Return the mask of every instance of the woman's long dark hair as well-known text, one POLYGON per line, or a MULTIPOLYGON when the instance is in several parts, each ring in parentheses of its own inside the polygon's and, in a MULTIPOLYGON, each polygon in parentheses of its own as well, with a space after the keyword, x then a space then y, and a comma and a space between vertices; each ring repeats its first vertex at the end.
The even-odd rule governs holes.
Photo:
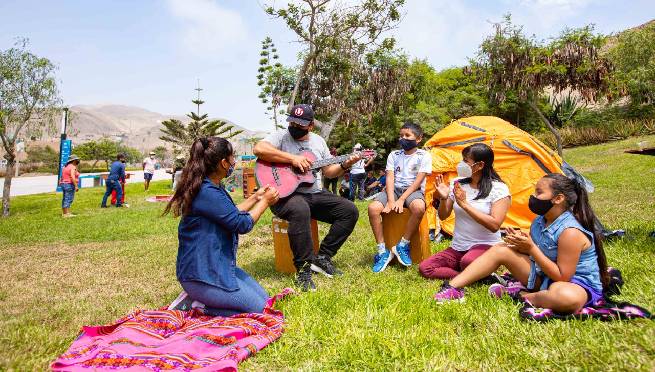
MULTIPOLYGON (((483 143, 478 143, 465 147, 462 151, 463 158, 470 157, 475 163, 482 161, 484 165, 478 187, 479 191, 474 200, 483 199, 487 197, 491 191, 493 181, 503 182, 502 180, 493 167, 494 157, 493 150, 487 145, 483 143)), ((458 181, 462 184, 467 184, 471 183, 471 177, 458 181)))
POLYGON ((563 194, 570 209, 577 220, 586 230, 590 231, 593 235, 599 269, 603 288, 607 288, 609 280, 606 257, 603 247, 603 238, 601 234, 595 226, 596 217, 589 203, 588 194, 584 187, 577 182, 561 174, 551 173, 544 177, 550 180, 550 186, 553 191, 553 196, 559 194, 563 194))
POLYGON ((195 140, 191 147, 189 159, 183 169, 172 198, 164 210, 163 215, 167 214, 172 210, 174 217, 189 214, 193 200, 198 193, 204 179, 209 175, 215 172, 220 161, 224 159, 228 159, 233 153, 233 147, 229 141, 220 137, 205 137, 195 140))

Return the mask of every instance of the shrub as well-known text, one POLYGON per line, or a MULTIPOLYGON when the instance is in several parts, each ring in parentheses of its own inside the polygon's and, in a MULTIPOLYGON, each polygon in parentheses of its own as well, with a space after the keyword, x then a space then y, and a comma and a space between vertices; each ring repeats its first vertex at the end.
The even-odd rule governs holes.
MULTIPOLYGON (((626 119, 624 120, 612 120, 596 126, 569 126, 559 129, 564 147, 571 147, 591 145, 616 140, 624 139, 629 137, 655 134, 655 119, 626 119)), ((535 136, 550 147, 556 147, 556 142, 555 137, 549 132, 541 132, 535 136)))

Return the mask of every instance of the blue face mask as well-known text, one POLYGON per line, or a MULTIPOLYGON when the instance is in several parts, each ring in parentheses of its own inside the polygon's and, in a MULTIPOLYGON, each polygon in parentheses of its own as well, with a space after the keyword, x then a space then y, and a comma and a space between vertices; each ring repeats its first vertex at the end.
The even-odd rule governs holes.
POLYGON ((231 165, 228 169, 227 172, 226 177, 230 177, 233 173, 235 169, 235 165, 236 163, 232 164, 231 165))
POLYGON ((418 146, 418 144, 416 140, 411 140, 403 138, 402 137, 399 141, 400 146, 406 151, 412 150, 414 148, 418 146))

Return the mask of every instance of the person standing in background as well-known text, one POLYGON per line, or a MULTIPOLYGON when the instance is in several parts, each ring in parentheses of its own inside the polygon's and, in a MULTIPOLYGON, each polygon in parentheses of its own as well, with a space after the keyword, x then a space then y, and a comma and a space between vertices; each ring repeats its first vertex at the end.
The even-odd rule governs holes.
POLYGON ((150 152, 148 157, 144 159, 142 165, 144 173, 144 183, 145 191, 148 192, 150 182, 152 179, 155 171, 156 165, 158 161, 155 156, 157 154, 154 152, 150 152))
MULTIPOLYGON (((365 187, 366 173, 365 168, 369 166, 373 162, 374 158, 372 157, 367 160, 366 159, 362 159, 358 161, 351 167, 350 174, 350 200, 354 201, 356 197, 359 201, 364 199, 365 187)), ((357 152, 362 150, 362 146, 359 142, 354 147, 354 151, 357 152)))
POLYGON ((75 194, 78 190, 78 178, 80 174, 77 167, 80 162, 79 158, 75 155, 71 155, 68 160, 67 163, 62 172, 60 184, 63 192, 62 203, 62 215, 64 218, 77 216, 70 212, 70 208, 74 199, 75 194))
MULTIPOLYGON (((339 177, 330 178, 326 177, 323 177, 323 189, 327 191, 329 191, 336 195, 337 193, 337 186, 339 177)), ((337 155, 337 151, 335 147, 331 147, 330 150, 330 154, 334 157, 338 156, 337 155)))
POLYGON ((117 154, 117 160, 112 163, 110 168, 110 172, 107 178, 106 183, 106 191, 103 197, 101 204, 101 208, 107 208, 106 201, 107 203, 107 198, 111 195, 112 191, 116 191, 116 207, 122 207, 122 196, 123 192, 121 183, 124 183, 126 178, 125 169, 125 154, 117 154))

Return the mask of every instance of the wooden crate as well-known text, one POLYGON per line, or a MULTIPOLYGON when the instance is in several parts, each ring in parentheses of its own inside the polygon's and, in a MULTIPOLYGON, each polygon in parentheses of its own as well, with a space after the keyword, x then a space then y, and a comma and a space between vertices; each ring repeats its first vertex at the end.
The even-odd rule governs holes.
POLYGON ((250 197, 255 191, 257 187, 257 184, 254 172, 254 168, 243 168, 243 192, 244 198, 250 197))
MULTIPOLYGON (((402 214, 391 212, 382 214, 384 240, 387 248, 390 249, 399 242, 403 234, 411 213, 409 209, 405 208, 402 214)), ((428 221, 425 213, 417 230, 411 238, 410 256, 413 264, 418 264, 431 255, 430 246, 428 221)))
MULTIPOLYGON (((272 223, 272 228, 274 245, 275 263, 275 267, 276 271, 284 273, 295 273, 296 269, 293 262, 293 253, 291 249, 287 233, 288 225, 288 221, 273 216, 272 223)), ((319 249, 319 238, 317 221, 313 219, 311 221, 311 228, 312 238, 314 245, 314 253, 317 254, 319 249)))

